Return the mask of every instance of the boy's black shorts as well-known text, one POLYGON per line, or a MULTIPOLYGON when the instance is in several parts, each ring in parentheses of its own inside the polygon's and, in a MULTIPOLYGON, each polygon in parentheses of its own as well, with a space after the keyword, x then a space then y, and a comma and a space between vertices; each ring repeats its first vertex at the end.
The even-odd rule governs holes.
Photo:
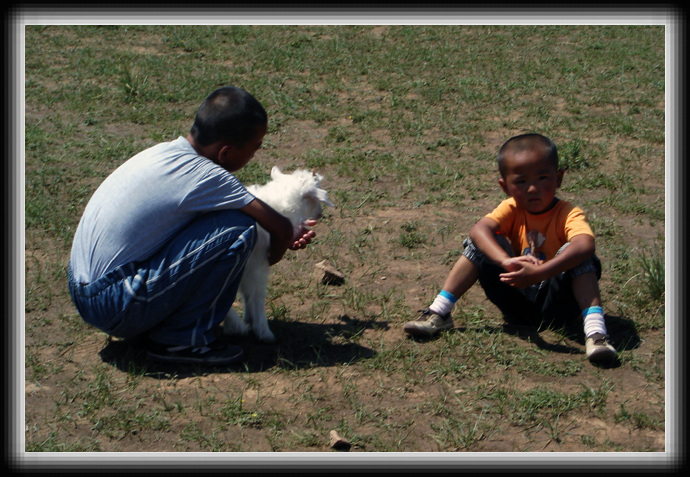
MULTIPOLYGON (((541 325, 539 324, 563 323, 581 315, 581 310, 574 296, 572 288, 572 278, 580 274, 594 271, 599 279, 602 269, 600 259, 595 255, 576 268, 569 270, 542 282, 524 289, 520 289, 501 282, 499 275, 505 272, 503 268, 486 259, 482 252, 478 250, 468 237, 463 243, 464 248, 463 255, 479 267, 479 281, 488 299, 498 307, 504 315, 506 321, 519 323, 541 325)), ((509 254, 513 255, 508 239, 502 236, 497 236, 498 242, 509 254)), ((559 251, 560 252, 569 244, 565 244, 559 251)))

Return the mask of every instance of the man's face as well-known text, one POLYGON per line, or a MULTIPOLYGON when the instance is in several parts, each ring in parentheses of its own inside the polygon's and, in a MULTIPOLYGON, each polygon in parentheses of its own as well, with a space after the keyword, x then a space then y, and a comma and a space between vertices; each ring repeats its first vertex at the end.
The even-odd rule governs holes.
POLYGON ((253 137, 241 146, 229 144, 223 147, 220 152, 218 162, 223 168, 230 172, 235 172, 241 169, 248 164, 250 160, 254 157, 255 152, 260 148, 267 130, 267 126, 261 126, 256 132, 253 137))

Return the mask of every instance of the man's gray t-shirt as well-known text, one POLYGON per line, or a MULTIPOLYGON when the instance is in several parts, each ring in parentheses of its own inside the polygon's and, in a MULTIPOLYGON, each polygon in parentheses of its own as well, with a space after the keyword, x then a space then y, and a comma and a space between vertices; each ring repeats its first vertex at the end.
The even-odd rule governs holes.
POLYGON ((117 168, 99 187, 87 205, 74 237, 70 262, 75 279, 79 282, 90 283, 117 267, 131 262, 144 260, 154 253, 179 230, 200 213, 222 209, 237 209, 249 204, 254 198, 233 175, 209 159, 198 155, 186 138, 180 137, 173 141, 156 145, 136 155, 117 168))

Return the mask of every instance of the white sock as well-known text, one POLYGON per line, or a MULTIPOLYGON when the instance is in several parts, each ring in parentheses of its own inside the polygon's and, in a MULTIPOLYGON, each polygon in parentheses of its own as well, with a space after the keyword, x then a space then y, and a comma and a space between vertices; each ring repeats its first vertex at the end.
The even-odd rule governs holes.
POLYGON ((584 319, 584 329, 585 337, 588 337, 596 333, 607 335, 607 330, 605 324, 604 316, 602 307, 595 306, 587 309, 582 312, 584 319))
POLYGON ((452 294, 444 290, 442 290, 437 296, 434 301, 429 307, 429 310, 439 315, 446 315, 452 311, 458 299, 452 294))

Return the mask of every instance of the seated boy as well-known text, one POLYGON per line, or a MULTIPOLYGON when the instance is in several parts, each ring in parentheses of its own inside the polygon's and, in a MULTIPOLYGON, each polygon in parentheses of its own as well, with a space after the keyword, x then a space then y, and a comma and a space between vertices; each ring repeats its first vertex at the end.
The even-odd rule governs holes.
POLYGON ((279 262, 286 250, 304 248, 315 234, 304 227, 296 232, 289 220, 249 193, 232 173, 245 166, 260 147, 267 130, 267 116, 262 104, 241 88, 225 87, 212 92, 199 108, 189 135, 152 147, 134 156, 119 167, 100 185, 87 205, 74 237, 69 266, 69 288, 73 302, 84 321, 113 336, 129 339, 147 336, 149 357, 158 361, 210 365, 226 365, 242 359, 243 351, 240 347, 220 344, 215 339, 213 330, 224 318, 234 301, 246 261, 255 244, 257 222, 271 234, 269 263, 279 262))
POLYGON ((463 254, 453 267, 436 299, 419 318, 404 325, 404 332, 414 336, 432 336, 441 331, 453 328, 451 313, 457 300, 478 280, 489 298, 503 313, 508 320, 512 318, 532 323, 579 315, 583 317, 587 358, 593 362, 613 360, 617 354, 608 339, 598 285, 602 267, 595 253, 594 236, 582 210, 556 197, 556 191, 561 185, 564 170, 559 170, 557 149, 551 140, 539 134, 524 134, 509 139, 498 152, 499 184, 508 197, 495 210, 478 221, 463 244, 465 248, 463 254))

